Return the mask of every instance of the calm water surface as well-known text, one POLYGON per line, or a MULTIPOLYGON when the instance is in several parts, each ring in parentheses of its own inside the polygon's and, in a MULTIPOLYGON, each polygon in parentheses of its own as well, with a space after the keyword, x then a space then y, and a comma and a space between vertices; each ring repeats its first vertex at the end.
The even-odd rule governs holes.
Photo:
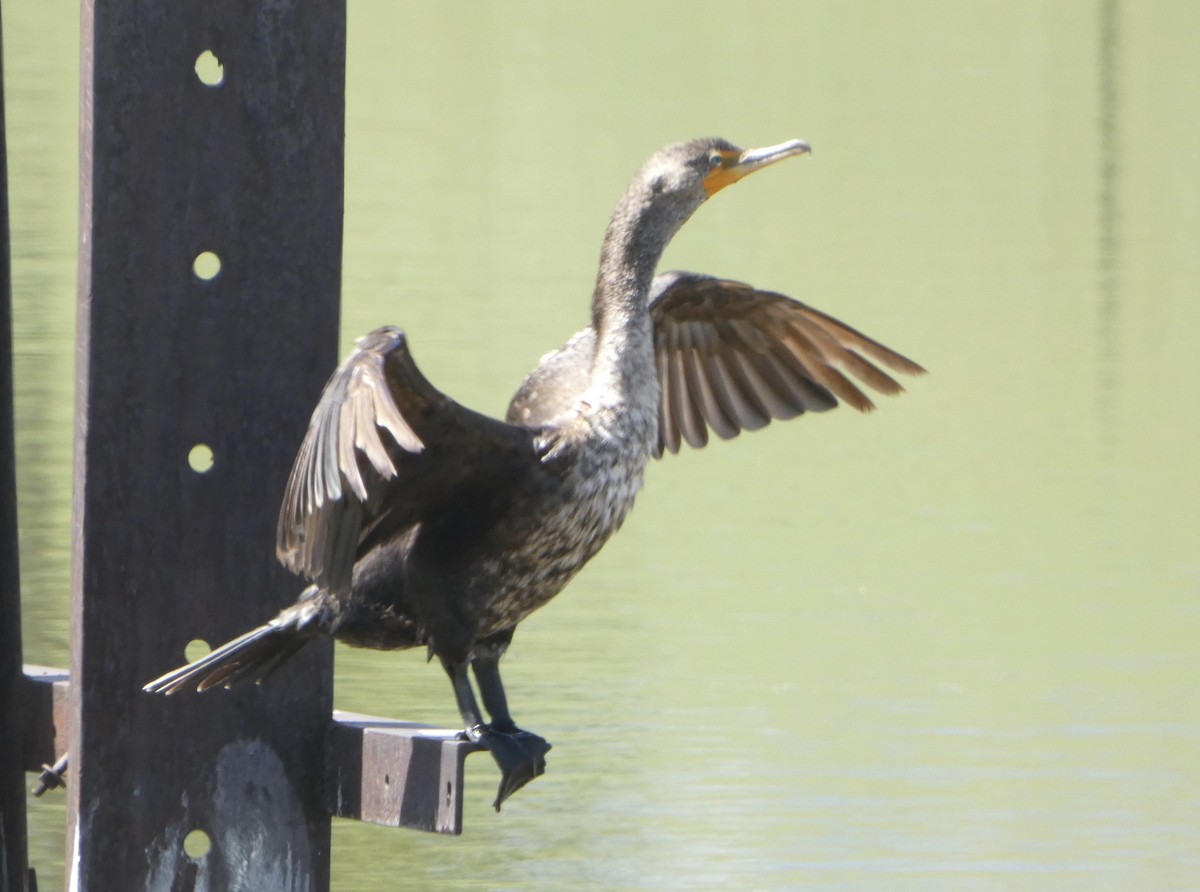
MULTIPOLYGON (((661 143, 713 132, 751 146, 804 136, 816 152, 724 193, 687 226, 664 263, 749 280, 814 303, 918 359, 933 372, 868 418, 845 412, 799 420, 653 466, 642 500, 622 533, 557 602, 522 626, 506 672, 518 719, 555 742, 548 775, 492 815, 493 766, 478 756, 469 768, 465 836, 452 840, 342 822, 335 827, 335 889, 1200 890, 1200 475, 1195 458, 1200 427, 1200 163, 1200 6, 1187 2, 777 3, 507 3, 479 6, 354 1, 351 5, 343 341, 387 321, 405 326, 428 377, 467 404, 496 414, 535 359, 584 323, 602 228, 630 173, 661 143)), ((27 660, 66 665, 76 212, 77 19, 50 4, 21 0, 3 6, 12 195, 22 567, 27 660)), ((457 721, 447 685, 421 655, 338 652, 338 706, 441 723, 457 721)), ((62 801, 33 803, 33 856, 44 889, 55 889, 62 863, 62 801)))

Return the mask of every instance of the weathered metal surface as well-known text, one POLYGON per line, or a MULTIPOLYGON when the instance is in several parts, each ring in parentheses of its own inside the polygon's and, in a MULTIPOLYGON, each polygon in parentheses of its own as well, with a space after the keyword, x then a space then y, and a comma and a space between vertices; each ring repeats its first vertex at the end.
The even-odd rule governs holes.
POLYGON ((262 621, 294 598, 300 585, 273 558, 274 522, 288 467, 326 376, 336 363, 341 241, 345 22, 344 2, 178 0, 170 3, 86 0, 83 11, 80 261, 69 783, 69 889, 324 889, 329 882, 328 819, 319 776, 332 697, 329 645, 312 645, 265 686, 164 697, 142 693, 143 683, 182 661, 189 638, 218 643, 262 621), (198 858, 185 852, 182 841, 193 829, 205 832, 212 848, 198 858), (206 279, 192 270, 194 259, 207 250, 219 258, 220 272, 206 279), (211 449, 212 467, 201 473, 189 466, 189 455, 200 443, 211 449), (221 64, 218 78, 193 67, 205 51, 221 64))
POLYGON ((23 688, 15 461, 11 295, 6 144, 3 93, 3 54, 0 50, 0 892, 23 892, 27 883, 26 808, 22 755, 25 748, 25 713, 21 706, 23 688))
POLYGON ((424 725, 337 711, 329 730, 326 786, 329 809, 334 816, 357 819, 378 824, 451 834, 462 833, 462 790, 465 758, 482 747, 458 738, 458 732, 424 725))
POLYGON ((25 678, 22 708, 25 719, 25 733, 23 763, 25 772, 40 772, 44 765, 51 765, 67 752, 69 709, 69 676, 64 670, 38 666, 26 665, 24 669, 25 678))
MULTIPOLYGON (((458 834, 462 833, 462 795, 465 757, 483 748, 460 738, 456 730, 335 710, 328 728, 324 767, 326 806, 333 816, 432 832, 458 834)), ((65 724, 70 683, 63 670, 26 666, 25 709, 31 731, 25 756, 25 769, 35 773, 64 755, 66 744, 65 724)))

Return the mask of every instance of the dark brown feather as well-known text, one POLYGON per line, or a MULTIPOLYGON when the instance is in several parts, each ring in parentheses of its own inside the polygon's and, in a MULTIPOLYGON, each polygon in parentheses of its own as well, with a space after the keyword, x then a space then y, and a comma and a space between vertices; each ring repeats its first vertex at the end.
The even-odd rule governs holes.
POLYGON ((453 502, 464 482, 470 480, 473 494, 479 494, 480 479, 492 481, 497 488, 513 486, 537 460, 531 432, 466 409, 433 387, 414 364, 404 334, 396 328, 383 328, 363 337, 332 377, 314 413, 286 487, 278 525, 277 554, 284 565, 334 594, 348 593, 354 564, 370 546, 419 521, 437 514, 438 505, 453 502))
POLYGON ((921 374, 921 366, 832 317, 781 294, 758 290, 743 283, 690 273, 671 272, 656 277, 651 294, 650 310, 655 332, 656 356, 662 394, 659 451, 677 452, 683 439, 695 447, 707 443, 706 426, 725 439, 765 425, 771 419, 787 419, 807 411, 826 411, 841 401, 860 411, 870 411, 875 405, 854 379, 882 394, 893 395, 903 391, 899 383, 874 363, 904 374, 921 374))

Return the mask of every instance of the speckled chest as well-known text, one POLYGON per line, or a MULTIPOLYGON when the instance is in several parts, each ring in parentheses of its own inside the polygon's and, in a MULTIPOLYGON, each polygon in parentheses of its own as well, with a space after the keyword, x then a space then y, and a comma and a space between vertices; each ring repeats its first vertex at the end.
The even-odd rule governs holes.
POLYGON ((599 409, 546 438, 543 462, 549 474, 561 474, 561 481, 534 511, 521 511, 519 523, 527 528, 515 532, 521 546, 500 552, 480 568, 487 581, 486 604, 482 604, 480 636, 508 628, 555 596, 622 524, 640 490, 657 431, 657 415, 649 410, 627 405, 618 410, 599 409))

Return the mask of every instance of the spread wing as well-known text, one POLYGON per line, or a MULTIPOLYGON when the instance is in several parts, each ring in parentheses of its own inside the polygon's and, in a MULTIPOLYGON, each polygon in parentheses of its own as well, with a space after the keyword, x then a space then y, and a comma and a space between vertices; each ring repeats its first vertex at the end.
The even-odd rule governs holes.
POLYGON ((537 463, 532 437, 527 431, 466 409, 433 387, 414 364, 403 332, 394 328, 381 328, 359 339, 351 353, 329 380, 315 409, 286 486, 277 529, 277 556, 286 567, 334 593, 348 593, 355 561, 367 547, 449 505, 468 486, 475 494, 490 487, 511 487, 537 463))
POLYGON ((874 408, 858 381, 887 396, 903 391, 901 385, 879 367, 910 375, 923 373, 921 366, 837 320, 793 299, 738 282, 690 273, 671 272, 655 277, 650 300, 658 375, 662 391, 658 455, 665 449, 676 454, 683 440, 695 448, 707 444, 709 428, 724 440, 764 426, 772 419, 788 419, 807 411, 826 411, 843 401, 863 412, 874 408))

